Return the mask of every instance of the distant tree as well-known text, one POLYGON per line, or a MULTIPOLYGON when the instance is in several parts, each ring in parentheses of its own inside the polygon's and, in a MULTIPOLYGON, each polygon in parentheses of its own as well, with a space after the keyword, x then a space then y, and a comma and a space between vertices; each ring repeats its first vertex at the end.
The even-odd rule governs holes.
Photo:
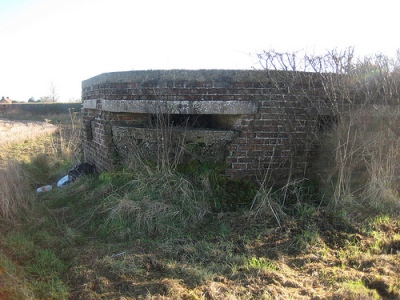
POLYGON ((44 96, 40 97, 40 99, 36 102, 52 102, 52 100, 50 96, 44 96))
POLYGON ((50 85, 50 94, 49 99, 50 97, 50 102, 55 102, 57 101, 59 97, 58 92, 58 90, 55 85, 53 81, 52 81, 50 85))
POLYGON ((35 102, 37 101, 33 98, 35 97, 30 97, 32 98, 29 98, 28 102, 35 102))

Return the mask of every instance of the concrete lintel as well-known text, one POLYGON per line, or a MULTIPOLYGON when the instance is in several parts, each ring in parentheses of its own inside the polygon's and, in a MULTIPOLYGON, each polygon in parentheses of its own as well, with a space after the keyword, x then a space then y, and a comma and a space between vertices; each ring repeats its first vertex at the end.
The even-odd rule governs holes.
MULTIPOLYGON (((207 145, 224 142, 231 141, 234 137, 238 135, 238 132, 230 130, 201 129, 200 129, 184 128, 172 128, 170 134, 184 135, 186 142, 199 141, 203 142, 207 145)), ((158 141, 156 137, 160 134, 160 130, 156 128, 145 128, 122 126, 112 126, 113 135, 116 139, 120 139, 129 138, 140 139, 149 142, 153 142, 158 141)))
MULTIPOLYGON (((188 100, 178 101, 138 100, 105 100, 101 100, 102 110, 112 112, 148 113, 154 114, 158 113, 181 114, 209 114, 232 115, 253 114, 257 113, 258 107, 256 101, 239 101, 235 100, 219 101, 192 101, 188 100)), ((96 108, 96 100, 84 100, 84 108, 96 108), (87 105, 85 101, 91 101, 87 103, 87 105)))
POLYGON ((93 100, 84 100, 83 103, 82 107, 85 109, 96 109, 96 101, 95 99, 93 100))

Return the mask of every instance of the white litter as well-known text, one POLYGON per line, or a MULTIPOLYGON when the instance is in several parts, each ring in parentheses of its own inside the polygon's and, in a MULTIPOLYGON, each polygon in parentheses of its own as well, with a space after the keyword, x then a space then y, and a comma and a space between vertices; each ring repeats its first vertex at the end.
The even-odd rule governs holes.
POLYGON ((70 183, 71 182, 69 176, 70 175, 66 175, 60 179, 57 183, 57 187, 63 187, 61 186, 66 185, 70 183))
POLYGON ((50 191, 52 190, 52 186, 50 185, 45 185, 47 186, 43 186, 37 189, 37 193, 45 192, 50 191))

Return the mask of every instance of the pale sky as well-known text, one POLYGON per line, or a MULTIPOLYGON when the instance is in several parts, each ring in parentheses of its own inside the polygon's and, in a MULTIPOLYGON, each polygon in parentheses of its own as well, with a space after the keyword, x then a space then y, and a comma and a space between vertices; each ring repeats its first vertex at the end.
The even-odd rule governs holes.
POLYGON ((82 0, 0 0, 0 96, 7 96, 14 100, 26 101, 31 97, 38 98, 49 95, 52 81, 57 88, 61 102, 81 98, 81 81, 105 72, 156 69, 241 69, 260 68, 255 54, 270 49, 281 51, 305 50, 314 52, 354 46, 357 53, 364 55, 382 53, 393 56, 400 47, 398 15, 400 6, 397 0, 247 0, 82 0))

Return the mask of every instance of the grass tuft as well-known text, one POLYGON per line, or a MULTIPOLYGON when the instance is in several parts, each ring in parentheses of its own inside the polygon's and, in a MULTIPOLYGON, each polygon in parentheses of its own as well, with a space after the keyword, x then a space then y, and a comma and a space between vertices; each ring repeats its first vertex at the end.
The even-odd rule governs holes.
POLYGON ((107 198, 99 209, 106 219, 103 228, 108 232, 121 236, 125 236, 155 234, 180 231, 182 229, 190 227, 194 227, 202 221, 206 215, 210 214, 210 206, 206 199, 206 193, 202 190, 197 188, 187 179, 181 175, 169 172, 165 172, 155 169, 146 169, 146 172, 140 173, 136 173, 133 179, 107 198))

